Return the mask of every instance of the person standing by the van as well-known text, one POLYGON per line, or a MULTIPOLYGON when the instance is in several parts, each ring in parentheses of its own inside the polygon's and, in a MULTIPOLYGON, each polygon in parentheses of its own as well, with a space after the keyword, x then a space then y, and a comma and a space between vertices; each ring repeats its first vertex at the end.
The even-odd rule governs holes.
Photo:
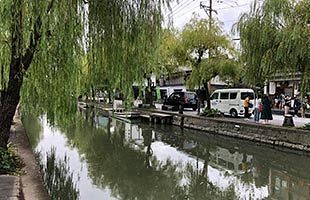
POLYGON ((255 123, 258 123, 260 118, 260 114, 262 111, 262 106, 261 99, 257 99, 255 105, 253 113, 254 113, 254 119, 255 123))
POLYGON ((245 114, 244 115, 245 119, 248 119, 249 117, 249 112, 250 100, 249 96, 247 96, 243 103, 245 114))
POLYGON ((272 111, 271 110, 272 104, 267 95, 264 95, 262 102, 262 110, 261 119, 263 119, 265 124, 267 124, 269 120, 272 120, 273 119, 272 115, 272 111))

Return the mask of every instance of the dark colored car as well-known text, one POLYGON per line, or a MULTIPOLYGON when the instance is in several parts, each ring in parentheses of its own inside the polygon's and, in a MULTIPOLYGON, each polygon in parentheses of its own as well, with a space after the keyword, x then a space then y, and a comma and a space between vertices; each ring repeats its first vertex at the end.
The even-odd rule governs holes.
POLYGON ((167 110, 168 108, 168 106, 172 106, 172 110, 178 110, 180 104, 183 104, 183 108, 191 108, 195 111, 197 108, 197 96, 195 92, 173 92, 166 100, 164 103, 163 107, 162 105, 162 110, 167 110))

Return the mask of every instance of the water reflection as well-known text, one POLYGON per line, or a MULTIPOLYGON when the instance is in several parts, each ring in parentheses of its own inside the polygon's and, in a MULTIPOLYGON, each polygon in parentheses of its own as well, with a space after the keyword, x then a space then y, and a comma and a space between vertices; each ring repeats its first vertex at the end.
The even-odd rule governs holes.
MULTIPOLYGON (((50 127, 44 118, 41 119, 42 133, 33 136, 42 134, 36 149, 49 151, 49 146, 55 146, 59 157, 65 154, 69 155, 71 168, 80 174, 78 182, 82 199, 213 199, 310 199, 310 171, 308 167, 310 163, 308 157, 291 154, 264 147, 260 147, 255 144, 229 138, 210 135, 203 136, 198 132, 171 126, 157 126, 141 123, 127 123, 103 117, 94 112, 86 112, 81 110, 81 114, 76 116, 70 125, 58 123, 56 127, 50 127)), ((25 123, 31 124, 28 119, 25 123)))

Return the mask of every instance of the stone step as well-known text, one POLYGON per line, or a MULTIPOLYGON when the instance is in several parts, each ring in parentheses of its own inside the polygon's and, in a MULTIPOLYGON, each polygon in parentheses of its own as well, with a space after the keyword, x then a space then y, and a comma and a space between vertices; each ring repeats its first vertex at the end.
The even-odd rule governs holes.
POLYGON ((0 200, 12 200, 16 199, 16 200, 20 199, 20 177, 16 176, 6 175, 0 175, 0 200))

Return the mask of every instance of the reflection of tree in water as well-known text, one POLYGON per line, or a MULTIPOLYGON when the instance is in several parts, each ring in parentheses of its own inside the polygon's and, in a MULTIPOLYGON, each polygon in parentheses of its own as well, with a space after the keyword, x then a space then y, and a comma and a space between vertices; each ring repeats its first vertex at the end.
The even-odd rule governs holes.
POLYGON ((206 171, 194 175, 193 170, 190 166, 183 168, 180 163, 175 163, 170 160, 159 162, 152 154, 151 144, 152 142, 152 131, 143 132, 144 144, 146 148, 145 152, 132 148, 130 143, 125 142, 125 125, 122 123, 117 123, 117 128, 115 132, 110 132, 110 120, 106 128, 97 128, 90 122, 82 118, 80 114, 66 120, 57 121, 60 130, 65 133, 69 143, 76 148, 86 161, 88 165, 88 173, 94 184, 103 188, 110 187, 113 196, 122 199, 193 199, 200 196, 204 197, 208 194, 213 194, 217 193, 217 196, 225 196, 227 192, 223 192, 214 186, 207 180, 206 171), (184 177, 184 173, 189 180, 188 185, 180 185, 181 181, 184 177), (205 192, 205 196, 196 193, 199 191, 205 192), (203 180, 203 185, 196 182, 203 180), (211 188, 213 192, 204 191, 211 188), (204 187, 205 183, 209 187, 204 187))
POLYGON ((22 115, 22 119, 23 123, 24 126, 27 131, 28 132, 32 134, 28 134, 28 138, 32 147, 36 147, 40 140, 40 138, 42 134, 42 129, 43 131, 41 124, 39 120, 40 120, 39 118, 35 117, 32 115, 22 115))
MULTIPOLYGON (((222 190, 210 182, 206 173, 205 169, 199 170, 195 169, 192 165, 187 165, 186 170, 186 175, 189 181, 189 184, 184 186, 184 190, 188 192, 188 199, 221 199, 226 200, 233 199, 237 199, 234 189, 233 185, 229 186, 227 190, 222 190)), ((209 164, 205 161, 204 166, 206 166, 209 164)))

